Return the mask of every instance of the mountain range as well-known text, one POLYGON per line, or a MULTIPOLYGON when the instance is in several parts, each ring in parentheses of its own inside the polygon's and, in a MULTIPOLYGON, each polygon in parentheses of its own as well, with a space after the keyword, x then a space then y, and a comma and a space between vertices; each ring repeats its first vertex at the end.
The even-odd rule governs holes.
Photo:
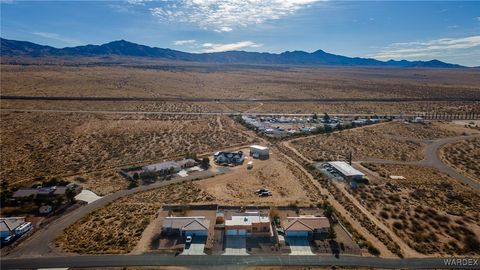
POLYGON ((209 63, 255 64, 272 64, 295 65, 326 66, 352 66, 391 67, 416 67, 439 68, 455 68, 463 66, 443 62, 438 60, 424 61, 410 61, 404 60, 398 61, 392 60, 386 61, 382 61, 370 58, 349 57, 333 54, 320 50, 310 53, 302 51, 287 51, 279 54, 239 51, 233 51, 210 53, 190 53, 164 48, 151 47, 130 42, 124 40, 114 41, 100 45, 89 45, 72 47, 58 48, 36 44, 31 42, 12 40, 1 38, 0 55, 13 57, 20 56, 37 57, 35 58, 48 57, 79 57, 112 56, 144 57, 174 61, 183 61, 209 63))

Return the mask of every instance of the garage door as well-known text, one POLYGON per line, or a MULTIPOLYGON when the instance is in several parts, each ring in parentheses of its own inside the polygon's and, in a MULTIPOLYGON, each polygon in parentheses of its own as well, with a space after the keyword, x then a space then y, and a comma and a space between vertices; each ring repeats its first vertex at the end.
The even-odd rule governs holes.
POLYGON ((206 236, 208 235, 208 231, 206 230, 190 230, 188 231, 184 231, 185 236, 206 236))
POLYGON ((286 234, 287 237, 308 237, 308 232, 302 231, 287 231, 286 234))

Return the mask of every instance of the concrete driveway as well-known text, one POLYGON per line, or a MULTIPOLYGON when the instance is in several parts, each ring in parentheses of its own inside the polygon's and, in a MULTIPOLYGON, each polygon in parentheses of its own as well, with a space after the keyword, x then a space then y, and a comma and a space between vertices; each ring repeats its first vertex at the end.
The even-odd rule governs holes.
POLYGON ((206 241, 206 237, 193 237, 191 244, 187 246, 181 254, 182 255, 207 255, 204 253, 204 249, 206 241))
POLYGON ((225 251, 223 255, 249 255, 246 250, 246 237, 244 236, 225 236, 225 251))
POLYGON ((290 247, 291 251, 290 255, 314 255, 314 254, 311 249, 308 239, 301 237, 290 237, 286 239, 286 240, 290 247))

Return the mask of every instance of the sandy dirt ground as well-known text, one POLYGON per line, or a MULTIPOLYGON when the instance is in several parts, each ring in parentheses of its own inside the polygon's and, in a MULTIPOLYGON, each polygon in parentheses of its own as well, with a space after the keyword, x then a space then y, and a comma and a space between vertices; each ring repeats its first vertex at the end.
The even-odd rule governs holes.
POLYGON ((459 255, 478 254, 479 251, 472 250, 474 243, 478 243, 480 236, 480 228, 477 223, 480 217, 478 206, 480 195, 475 191, 452 178, 431 168, 409 165, 383 164, 366 164, 367 168, 374 173, 369 174, 370 185, 360 185, 358 189, 350 190, 358 200, 410 246, 417 251, 424 254, 435 255, 455 254, 459 255), (388 175, 402 176, 406 179, 389 179, 388 175), (388 178, 376 176, 377 173, 388 178))
POLYGON ((0 179, 11 185, 30 186, 36 181, 47 180, 52 177, 62 177, 83 178, 78 180, 89 188, 101 195, 126 187, 126 183, 116 172, 119 168, 158 162, 175 157, 181 158, 188 153, 208 153, 220 147, 228 147, 249 142, 249 138, 235 130, 243 128, 227 117, 211 116, 154 116, 136 115, 130 116, 118 115, 31 113, 2 113, 0 136, 2 142, 0 179), (226 127, 231 131, 225 132, 226 127))
POLYGON ((85 254, 119 254, 131 252, 138 244, 144 231, 155 218, 163 203, 170 204, 176 203, 180 204, 199 203, 212 203, 215 199, 215 197, 203 191, 194 185, 190 184, 175 184, 145 192, 141 192, 130 195, 117 200, 104 207, 93 212, 75 223, 66 229, 56 240, 55 245, 65 252, 69 252, 85 254))
POLYGON ((442 148, 440 154, 443 161, 451 167, 458 171, 460 173, 468 177, 477 181, 480 181, 480 137, 462 141, 447 145, 442 148))
MULTIPOLYGON (((132 96, 155 97, 199 97, 222 98, 258 98, 291 97, 299 98, 370 97, 478 97, 480 92, 478 71, 469 69, 448 70, 438 69, 403 69, 335 68, 299 68, 267 66, 263 68, 233 67, 213 65, 203 65, 199 67, 181 67, 180 63, 170 69, 164 65, 159 70, 150 64, 145 68, 140 65, 136 68, 119 66, 113 67, 73 67, 57 65, 41 66, 26 66, 2 65, 1 82, 3 95, 76 96, 132 96), (179 64, 182 69, 178 72, 179 64)), ((133 64, 130 58, 129 65, 133 64)))
MULTIPOLYGON (((217 176, 212 178, 196 182, 198 186, 216 197, 219 204, 248 205, 248 204, 263 205, 276 205, 299 204, 308 205, 313 202, 308 198, 307 193, 292 172, 286 167, 284 163, 278 160, 278 153, 271 153, 269 160, 259 160, 248 157, 243 165, 228 169, 232 170, 226 174, 217 176), (273 196, 269 197, 259 197, 253 193, 260 188, 269 188, 272 192, 273 196), (253 161, 253 169, 247 169, 247 162, 253 161)), ((243 149, 244 153, 248 153, 249 149, 243 149)))

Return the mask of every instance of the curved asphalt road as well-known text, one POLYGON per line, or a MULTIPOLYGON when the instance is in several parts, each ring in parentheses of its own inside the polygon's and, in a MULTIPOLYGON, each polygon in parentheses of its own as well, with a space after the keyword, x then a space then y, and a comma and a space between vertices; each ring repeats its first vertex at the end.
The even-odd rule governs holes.
POLYGON ((472 135, 470 136, 465 136, 446 138, 436 140, 429 144, 426 150, 426 156, 427 160, 426 164, 427 164, 452 177, 480 191, 480 182, 471 179, 459 173, 444 163, 439 156, 439 148, 446 144, 469 139, 476 137, 480 137, 480 135, 472 135))
MULTIPOLYGON (((91 212, 102 207, 115 200, 128 195, 138 192, 145 191, 168 185, 174 183, 178 183, 188 181, 199 178, 206 178, 211 176, 214 174, 209 171, 205 171, 200 175, 196 174, 194 175, 167 181, 157 182, 153 184, 144 186, 140 186, 136 188, 128 190, 122 190, 103 197, 100 199, 90 204, 81 207, 58 218, 36 232, 30 237, 22 242, 9 253, 6 257, 37 257, 51 254, 54 251, 50 248, 49 244, 53 242, 57 236, 59 236, 66 228, 91 212)), ((4 253, 1 257, 5 257, 4 253)))
POLYGON ((136 266, 195 266, 199 267, 203 266, 237 268, 242 268, 246 266, 264 265, 265 266, 279 265, 286 266, 290 265, 305 266, 333 266, 366 267, 400 269, 445 268, 479 269, 480 265, 479 258, 466 259, 460 262, 456 261, 457 266, 446 263, 447 258, 390 259, 375 257, 345 256, 340 256, 338 259, 331 255, 291 256, 286 255, 276 256, 229 256, 221 255, 199 256, 179 256, 155 254, 145 254, 143 255, 123 255, 81 256, 48 257, 24 259, 9 259, 1 261, 1 269, 40 268, 83 267, 113 267, 136 266))

